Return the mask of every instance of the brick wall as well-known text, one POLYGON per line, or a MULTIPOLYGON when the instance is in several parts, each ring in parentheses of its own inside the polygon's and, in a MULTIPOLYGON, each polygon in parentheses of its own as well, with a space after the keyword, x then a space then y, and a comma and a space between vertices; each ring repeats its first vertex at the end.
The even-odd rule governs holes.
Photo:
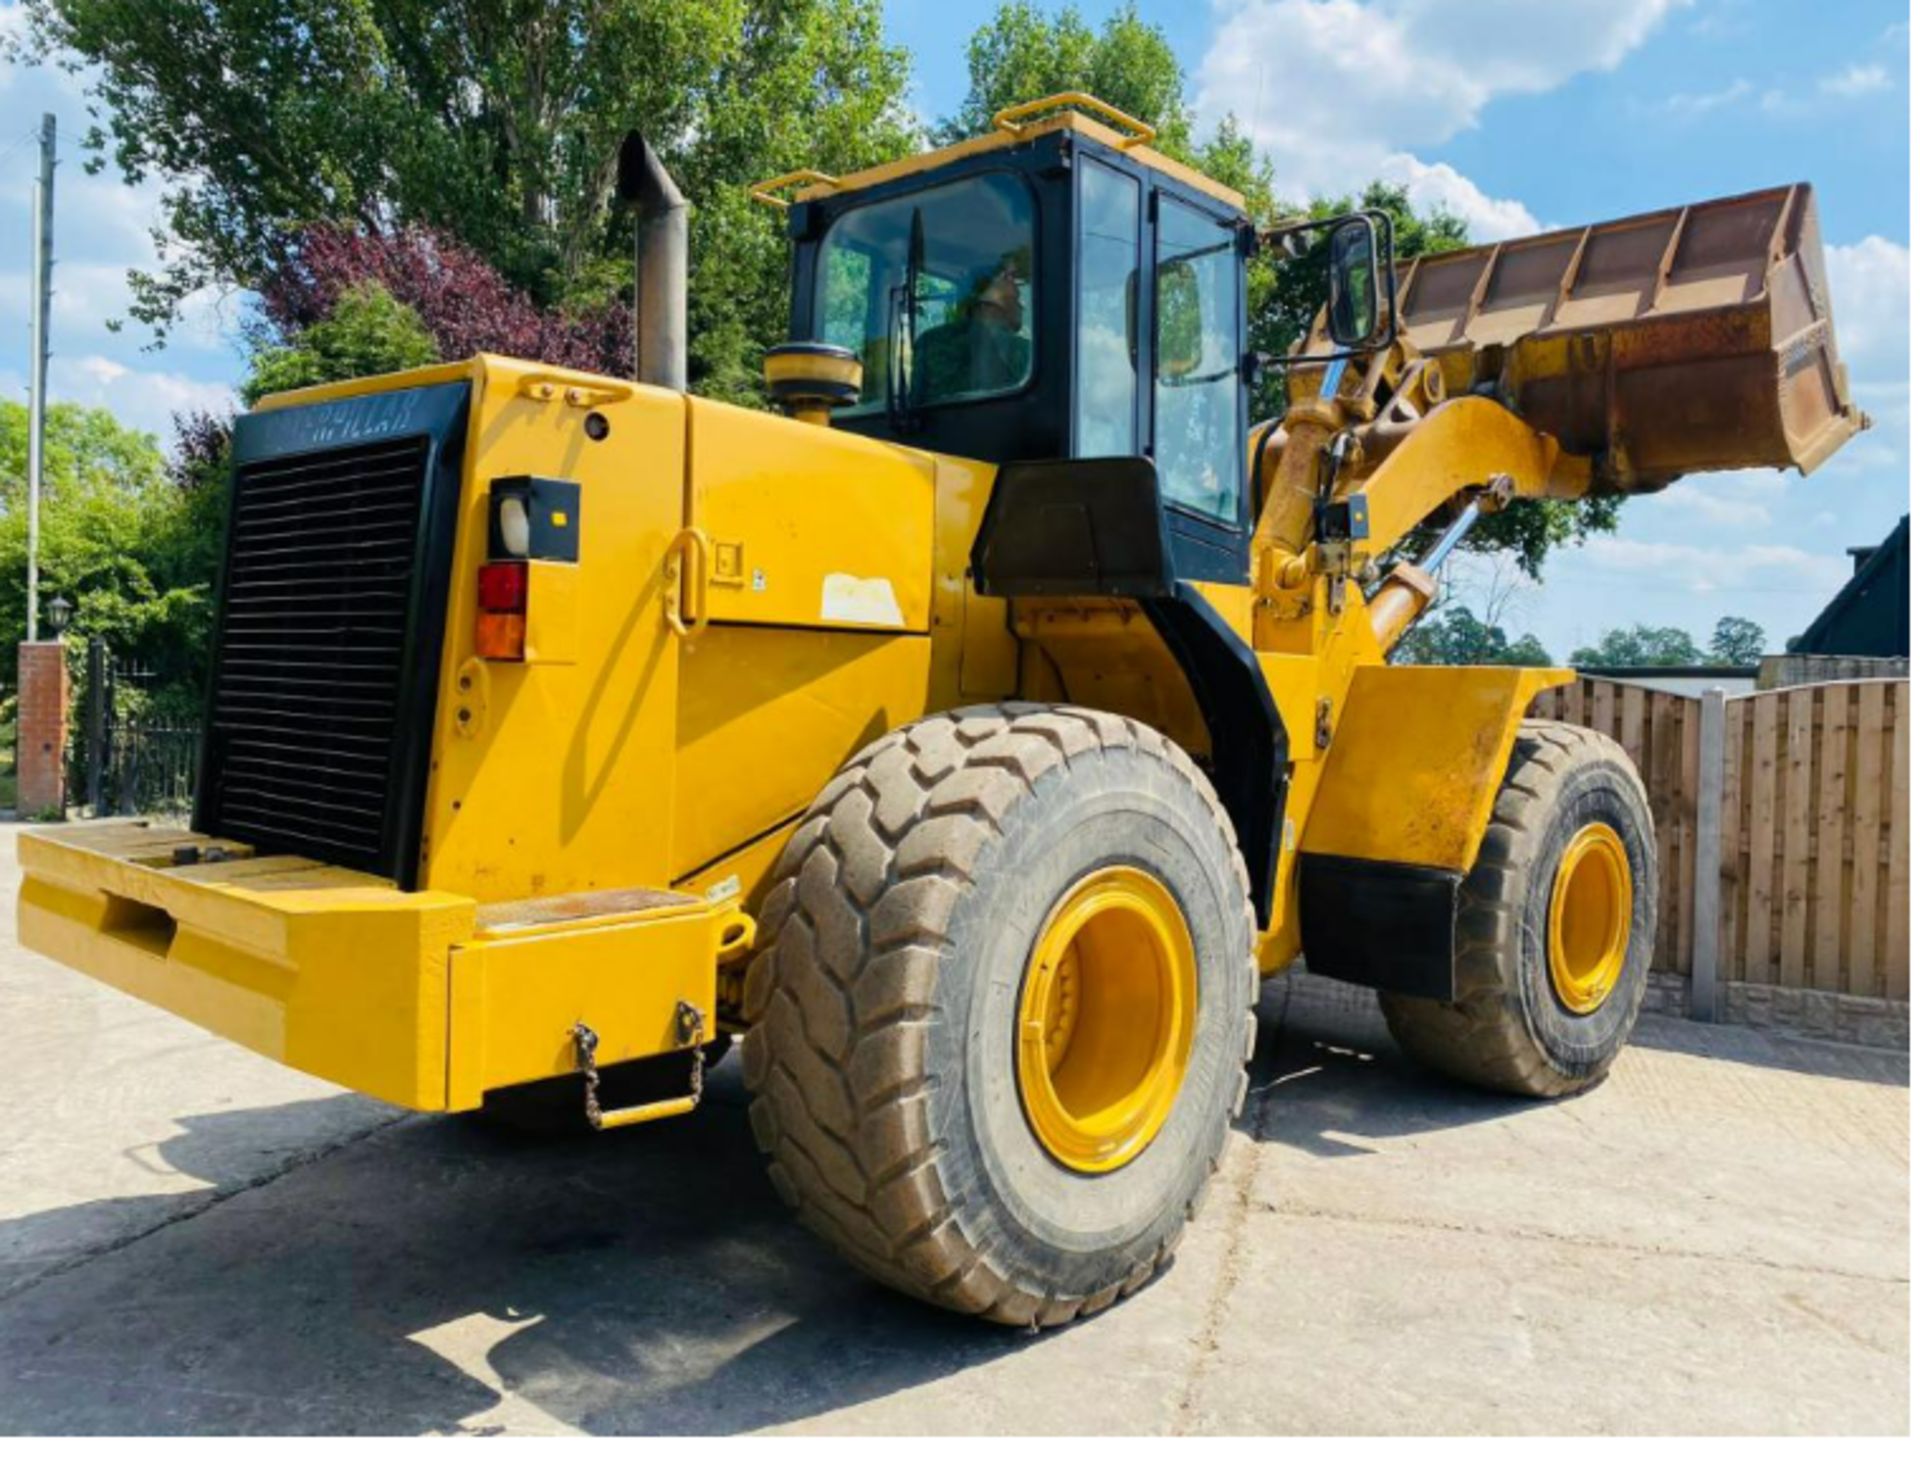
POLYGON ((18 723, 16 759, 18 813, 24 818, 64 809, 66 801, 66 744, 70 686, 63 643, 57 641, 21 642, 18 648, 18 723))

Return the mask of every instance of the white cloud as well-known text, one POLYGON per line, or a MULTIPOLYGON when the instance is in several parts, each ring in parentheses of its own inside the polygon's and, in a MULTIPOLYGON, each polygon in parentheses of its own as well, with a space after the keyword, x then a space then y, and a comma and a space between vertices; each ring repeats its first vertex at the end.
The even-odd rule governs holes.
POLYGON ((80 373, 105 385, 110 385, 130 372, 128 366, 98 355, 89 355, 75 362, 80 373))
POLYGON ((1697 117, 1730 105, 1748 96, 1753 90, 1752 83, 1743 77, 1716 91, 1693 93, 1676 93, 1667 97, 1658 110, 1670 115, 1685 118, 1697 117))
POLYGON ((1477 236, 1492 239, 1538 226, 1520 202, 1489 197, 1461 173, 1423 163, 1410 149, 1443 141, 1476 124, 1482 109, 1499 96, 1546 93, 1580 72, 1612 69, 1685 0, 1483 0, 1470 6, 1446 0, 1226 0, 1198 76, 1198 111, 1209 120, 1232 111, 1273 160, 1279 192, 1294 200, 1348 190, 1356 179, 1396 172, 1467 217, 1477 236), (1284 59, 1284 83, 1267 84, 1277 58, 1284 59))
POLYGON ((1756 544, 1735 547, 1688 545, 1603 536, 1591 539, 1580 549, 1591 566, 1615 576, 1638 579, 1698 594, 1719 593, 1744 589, 1831 592, 1850 575, 1847 559, 1832 553, 1816 553, 1792 546, 1756 544))
POLYGON ((1376 169, 1376 175, 1390 182, 1406 184, 1411 202, 1420 210, 1443 208, 1465 219, 1470 235, 1480 241, 1495 241, 1540 232, 1543 226, 1520 201, 1490 198, 1467 177, 1446 163, 1426 163, 1407 153, 1397 153, 1384 158, 1376 169))
POLYGON ((1904 379, 1908 369, 1910 254, 1908 247, 1872 234, 1857 243, 1825 247, 1825 258, 1835 328, 1841 354, 1855 383, 1873 383, 1904 379))
POLYGON ((1709 39, 1727 39, 1747 32, 1750 28, 1750 16, 1746 13, 1748 0, 1708 0, 1687 27, 1690 34, 1709 39))
POLYGON ((1858 64, 1822 78, 1819 83, 1819 89, 1826 94, 1843 97, 1856 97, 1889 89, 1893 82, 1884 66, 1877 64, 1858 64))
MULTIPOLYGON (((170 449, 174 439, 173 417, 202 411, 218 415, 234 413, 238 403, 230 387, 173 371, 137 368, 98 354, 69 358, 55 357, 49 369, 49 397, 53 400, 109 409, 126 426, 152 434, 163 449, 170 449)), ((0 371, 0 397, 23 402, 26 394, 25 378, 20 370, 0 371)))
POLYGON ((1743 491, 1742 484, 1733 482, 1736 476, 1774 476, 1773 472, 1743 472, 1721 476, 1695 477, 1676 483, 1649 499, 1647 511, 1656 516, 1675 515, 1720 528, 1743 530, 1763 530, 1772 523, 1772 511, 1764 501, 1753 499, 1753 493, 1743 491))
POLYGON ((230 388, 175 372, 122 367, 98 355, 55 362, 50 371, 49 398, 108 408, 126 425, 153 434, 165 449, 172 446, 174 416, 202 411, 218 415, 233 413, 237 403, 230 388))

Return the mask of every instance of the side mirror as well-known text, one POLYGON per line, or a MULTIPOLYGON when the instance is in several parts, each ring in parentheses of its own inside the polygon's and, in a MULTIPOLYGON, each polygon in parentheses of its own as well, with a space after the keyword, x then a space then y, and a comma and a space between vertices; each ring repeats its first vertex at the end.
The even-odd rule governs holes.
POLYGON ((1329 237, 1327 331, 1335 346, 1358 350, 1369 346, 1378 331, 1382 291, 1378 245, 1372 220, 1362 214, 1341 219, 1332 229, 1329 237))
POLYGON ((1326 219, 1296 221, 1267 231, 1261 241, 1276 257, 1282 275, 1281 296, 1299 298, 1303 306, 1315 309, 1317 316, 1295 353, 1288 357, 1291 363, 1325 363, 1357 353, 1379 350, 1392 343, 1398 332, 1391 217, 1379 210, 1370 209, 1326 219), (1311 352, 1316 335, 1332 348, 1326 352, 1311 352))

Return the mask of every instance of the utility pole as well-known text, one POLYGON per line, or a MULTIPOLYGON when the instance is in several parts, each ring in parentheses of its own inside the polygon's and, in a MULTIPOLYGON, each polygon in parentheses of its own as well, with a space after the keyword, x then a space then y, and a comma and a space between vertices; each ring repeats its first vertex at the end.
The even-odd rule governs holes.
POLYGON ((40 501, 42 492, 51 295, 56 117, 47 112, 42 118, 40 171, 34 190, 35 211, 33 261, 34 280, 31 307, 29 448, 28 453, 28 563, 26 633, 28 641, 37 641, 39 617, 38 553, 40 501))

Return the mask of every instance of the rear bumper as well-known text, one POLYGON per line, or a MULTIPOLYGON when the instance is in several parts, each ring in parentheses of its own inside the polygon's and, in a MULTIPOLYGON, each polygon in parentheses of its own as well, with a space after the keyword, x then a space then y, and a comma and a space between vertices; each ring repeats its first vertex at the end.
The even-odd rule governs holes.
POLYGON ((477 1107, 487 1090, 567 1072, 574 1068, 572 1026, 584 1021, 598 1032, 602 1063, 674 1051, 683 1000, 713 1026, 715 969, 720 956, 742 948, 751 926, 733 906, 662 894, 641 911, 486 927, 473 899, 437 891, 403 892, 386 880, 292 856, 253 856, 243 844, 179 830, 117 823, 27 831, 19 835, 21 944, 261 1054, 331 1082, 414 1110, 445 1111, 477 1107))

